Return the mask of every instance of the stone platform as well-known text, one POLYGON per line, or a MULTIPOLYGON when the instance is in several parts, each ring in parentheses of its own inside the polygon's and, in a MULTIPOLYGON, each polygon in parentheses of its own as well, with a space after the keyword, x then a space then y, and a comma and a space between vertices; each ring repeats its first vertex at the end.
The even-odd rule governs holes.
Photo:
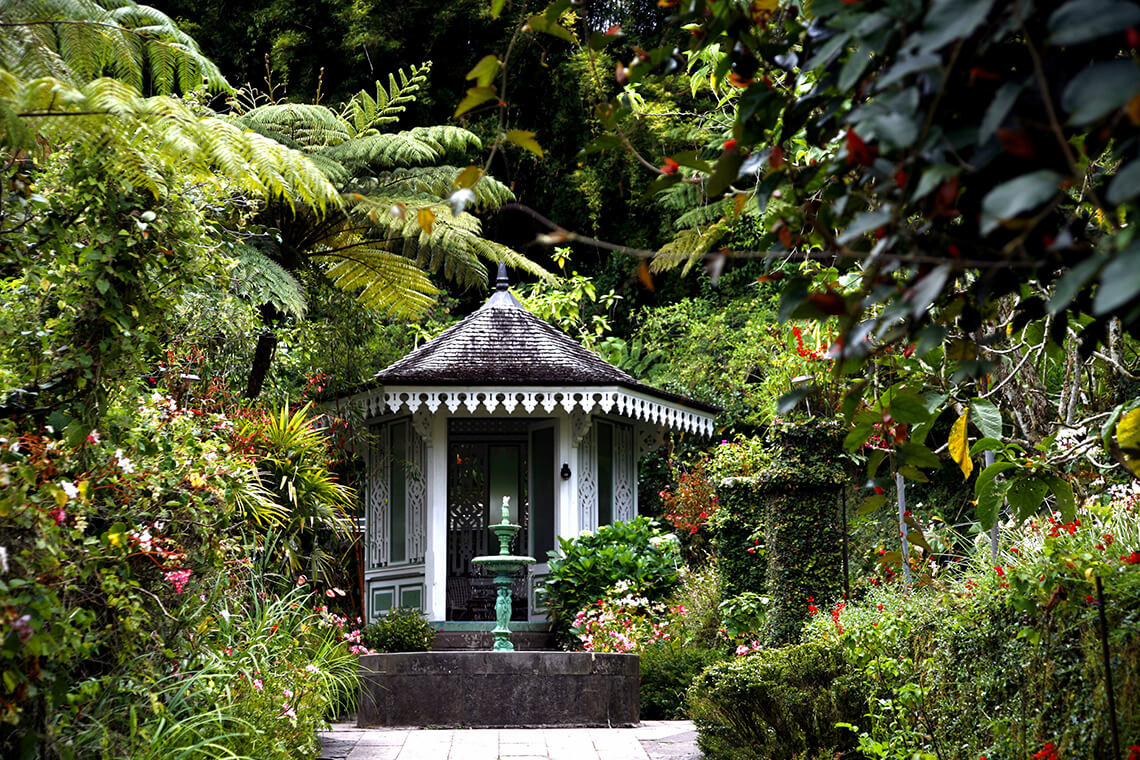
POLYGON ((639 659, 638 655, 543 651, 492 652, 484 651, 451 652, 425 652, 365 655, 360 658, 361 692, 357 716, 357 726, 419 726, 491 728, 566 726, 633 726, 639 724, 639 659))

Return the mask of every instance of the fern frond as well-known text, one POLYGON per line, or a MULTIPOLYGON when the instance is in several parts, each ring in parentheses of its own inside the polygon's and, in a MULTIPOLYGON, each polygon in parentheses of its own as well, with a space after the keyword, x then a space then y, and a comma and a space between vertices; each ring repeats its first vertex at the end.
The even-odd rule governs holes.
POLYGON ((324 106, 316 105, 282 103, 261 106, 253 109, 242 116, 238 121, 258 131, 265 130, 275 139, 279 135, 287 142, 307 152, 319 151, 348 142, 352 137, 350 125, 337 114, 324 106))
POLYGON ((236 257, 237 265, 231 273, 231 291, 236 295, 255 304, 269 303, 281 312, 298 320, 303 319, 308 305, 305 291, 296 278, 265 253, 251 246, 239 248, 236 257))
MULTIPOLYGON (((343 186, 344 191, 366 195, 405 196, 411 199, 444 201, 455 189, 453 182, 462 169, 447 165, 395 169, 391 171, 378 173, 374 176, 358 178, 343 186)), ((474 205, 479 208, 496 209, 516 199, 513 193, 506 185, 485 174, 471 189, 475 195, 474 205)))
POLYGON ((53 77, 78 87, 105 75, 120 79, 141 92, 145 86, 154 93, 188 92, 205 84, 213 92, 232 90, 215 64, 202 54, 195 41, 179 29, 169 17, 156 9, 127 0, 111 0, 103 5, 87 0, 0 0, 0 16, 7 25, 4 44, 0 44, 0 66, 25 79, 53 77))
POLYGON ((711 225, 681 230, 657 252, 650 264, 650 271, 661 272, 683 265, 683 273, 687 274, 704 256, 729 233, 729 224, 723 220, 711 225))
POLYGON ((674 221, 674 227, 680 229, 697 227, 707 225, 724 216, 724 202, 717 202, 713 204, 697 206, 687 211, 674 221))
POLYGON ((395 74, 389 74, 389 86, 386 92, 381 82, 377 80, 375 98, 362 89, 347 103, 340 117, 352 125, 355 134, 360 134, 372 129, 397 122, 400 114, 406 110, 407 105, 415 100, 416 94, 426 82, 432 63, 428 61, 418 66, 410 66, 410 76, 402 70, 398 71, 399 83, 395 74))
POLYGON ((318 254, 315 259, 326 266, 326 273, 334 284, 347 291, 358 291, 357 298, 363 304, 395 318, 407 319, 420 317, 430 309, 439 291, 430 281, 426 273, 407 258, 387 250, 384 240, 370 243, 366 242, 325 255, 318 254))

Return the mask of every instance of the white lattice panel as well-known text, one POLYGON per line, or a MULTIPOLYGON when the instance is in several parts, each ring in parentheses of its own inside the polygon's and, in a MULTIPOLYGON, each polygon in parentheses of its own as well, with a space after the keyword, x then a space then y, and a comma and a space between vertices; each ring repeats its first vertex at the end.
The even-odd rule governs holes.
POLYGON ((630 521, 636 516, 635 491, 636 467, 633 426, 614 424, 614 480, 613 484, 614 514, 615 521, 630 521))
POLYGON ((579 529, 593 531, 597 529, 598 499, 596 440, 595 428, 591 426, 581 439, 578 445, 578 491, 579 529))
POLYGON ((368 484, 366 504, 367 526, 365 537, 365 542, 368 565, 371 569, 388 565, 389 553, 389 538, 388 534, 390 493, 388 442, 389 425, 378 425, 371 428, 373 437, 368 464, 368 484))
POLYGON ((422 562, 426 552, 426 515, 427 511, 426 466, 426 440, 410 425, 408 431, 408 449, 411 465, 407 480, 407 553, 408 561, 413 563, 422 562))

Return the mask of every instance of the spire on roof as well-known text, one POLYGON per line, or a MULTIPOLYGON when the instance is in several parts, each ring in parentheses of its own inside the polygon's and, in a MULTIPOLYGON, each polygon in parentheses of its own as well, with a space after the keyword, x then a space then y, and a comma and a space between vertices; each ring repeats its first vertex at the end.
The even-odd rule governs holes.
POLYGON ((509 281, 506 266, 504 262, 499 262, 496 280, 496 288, 489 299, 480 309, 493 308, 511 308, 522 309, 521 305, 509 290, 509 281))

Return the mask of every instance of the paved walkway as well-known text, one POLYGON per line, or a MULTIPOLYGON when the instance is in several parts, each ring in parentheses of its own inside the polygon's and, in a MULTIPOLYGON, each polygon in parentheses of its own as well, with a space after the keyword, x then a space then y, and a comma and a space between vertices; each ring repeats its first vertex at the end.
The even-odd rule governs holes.
POLYGON ((691 721, 645 721, 637 728, 462 729, 404 729, 382 728, 359 729, 352 724, 335 724, 330 731, 321 734, 322 758, 329 760, 700 760, 701 754, 696 745, 696 733, 691 721))

